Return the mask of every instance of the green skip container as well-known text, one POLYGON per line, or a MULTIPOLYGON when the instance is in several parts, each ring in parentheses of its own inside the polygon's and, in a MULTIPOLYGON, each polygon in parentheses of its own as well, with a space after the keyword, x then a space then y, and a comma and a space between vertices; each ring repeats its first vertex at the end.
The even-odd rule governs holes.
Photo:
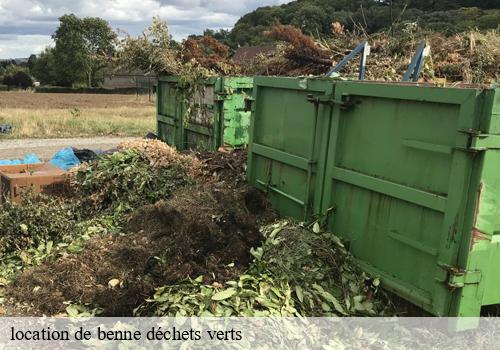
POLYGON ((365 271, 370 275, 380 277, 384 287, 432 314, 440 316, 479 316, 482 306, 500 304, 500 90, 479 88, 445 88, 408 84, 343 81, 324 79, 257 77, 254 81, 254 98, 247 174, 250 184, 264 190, 273 204, 282 214, 300 219, 310 219, 313 214, 319 214, 327 228, 347 241, 350 250, 365 271))
POLYGON ((220 146, 227 145, 237 148, 246 147, 249 138, 250 112, 245 109, 246 100, 251 98, 254 79, 246 77, 216 77, 204 79, 196 83, 196 88, 187 88, 178 76, 162 76, 158 78, 157 99, 157 130, 159 138, 178 149, 194 149, 217 150, 220 146))

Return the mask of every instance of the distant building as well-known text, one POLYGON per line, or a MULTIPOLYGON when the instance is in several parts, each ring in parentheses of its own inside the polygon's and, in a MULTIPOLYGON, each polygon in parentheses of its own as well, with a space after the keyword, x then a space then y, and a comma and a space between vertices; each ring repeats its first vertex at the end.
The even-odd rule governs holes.
POLYGON ((266 46, 259 46, 241 47, 237 49, 233 57, 233 61, 239 64, 245 63, 251 61, 255 59, 260 55, 270 55, 276 52, 276 47, 271 45, 266 46))
POLYGON ((132 88, 149 89, 153 88, 156 84, 157 76, 154 74, 145 74, 138 71, 132 72, 119 72, 112 74, 104 74, 104 80, 103 87, 108 88, 132 88))

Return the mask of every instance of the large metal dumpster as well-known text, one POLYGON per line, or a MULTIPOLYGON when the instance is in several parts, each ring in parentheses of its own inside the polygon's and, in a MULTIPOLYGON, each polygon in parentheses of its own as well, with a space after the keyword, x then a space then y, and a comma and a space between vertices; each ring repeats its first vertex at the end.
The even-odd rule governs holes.
POLYGON ((198 82, 195 89, 191 86, 184 85, 179 77, 175 76, 159 76, 157 94, 157 129, 159 138, 179 149, 186 149, 190 148, 215 150, 225 144, 235 147, 242 147, 248 144, 248 132, 250 121, 250 112, 245 110, 245 100, 251 96, 253 84, 252 78, 244 77, 218 77, 208 78, 198 82))
POLYGON ((444 88, 361 82, 337 82, 320 79, 270 78, 259 77, 254 80, 254 100, 248 166, 248 178, 251 184, 266 191, 271 201, 281 213, 301 219, 316 214, 324 214, 327 227, 346 240, 353 254, 368 273, 381 277, 385 287, 435 315, 460 316, 478 316, 483 305, 500 304, 500 92, 490 89, 444 88))

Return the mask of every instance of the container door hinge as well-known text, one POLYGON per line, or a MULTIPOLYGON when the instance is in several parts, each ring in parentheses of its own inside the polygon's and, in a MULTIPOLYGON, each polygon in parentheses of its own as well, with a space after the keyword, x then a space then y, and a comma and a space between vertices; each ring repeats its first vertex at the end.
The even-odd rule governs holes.
POLYGON ((492 149, 500 149, 500 135, 497 135, 482 133, 476 130, 462 130, 461 133, 466 133, 469 137, 468 144, 466 148, 457 148, 460 150, 473 153, 482 152, 492 149))
POLYGON ((316 96, 315 96, 311 94, 308 95, 307 96, 307 100, 312 103, 317 104, 339 105, 342 109, 348 109, 354 106, 354 104, 352 100, 350 95, 346 94, 341 96, 343 97, 339 100, 335 98, 333 94, 316 96))
POLYGON ((448 287, 452 289, 461 288, 465 287, 465 285, 475 284, 479 284, 482 278, 482 274, 480 270, 466 270, 459 268, 451 266, 445 265, 440 265, 447 273, 447 277, 445 281, 448 287))
POLYGON ((221 92, 216 94, 215 99, 217 101, 222 101, 231 99, 231 94, 230 94, 226 92, 221 92))
POLYGON ((247 111, 252 111, 252 106, 254 105, 254 101, 255 101, 253 97, 248 96, 244 98, 244 111, 249 112, 247 111))

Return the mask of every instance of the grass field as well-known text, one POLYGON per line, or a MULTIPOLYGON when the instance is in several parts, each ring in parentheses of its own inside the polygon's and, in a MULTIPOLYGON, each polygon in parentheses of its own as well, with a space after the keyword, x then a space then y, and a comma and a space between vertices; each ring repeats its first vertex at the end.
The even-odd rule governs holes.
POLYGON ((19 92, 0 92, 0 124, 9 124, 13 126, 12 134, 0 135, 0 138, 45 138, 102 136, 106 135, 121 136, 142 136, 149 131, 155 131, 155 101, 149 101, 148 96, 122 95, 70 94, 19 92))

